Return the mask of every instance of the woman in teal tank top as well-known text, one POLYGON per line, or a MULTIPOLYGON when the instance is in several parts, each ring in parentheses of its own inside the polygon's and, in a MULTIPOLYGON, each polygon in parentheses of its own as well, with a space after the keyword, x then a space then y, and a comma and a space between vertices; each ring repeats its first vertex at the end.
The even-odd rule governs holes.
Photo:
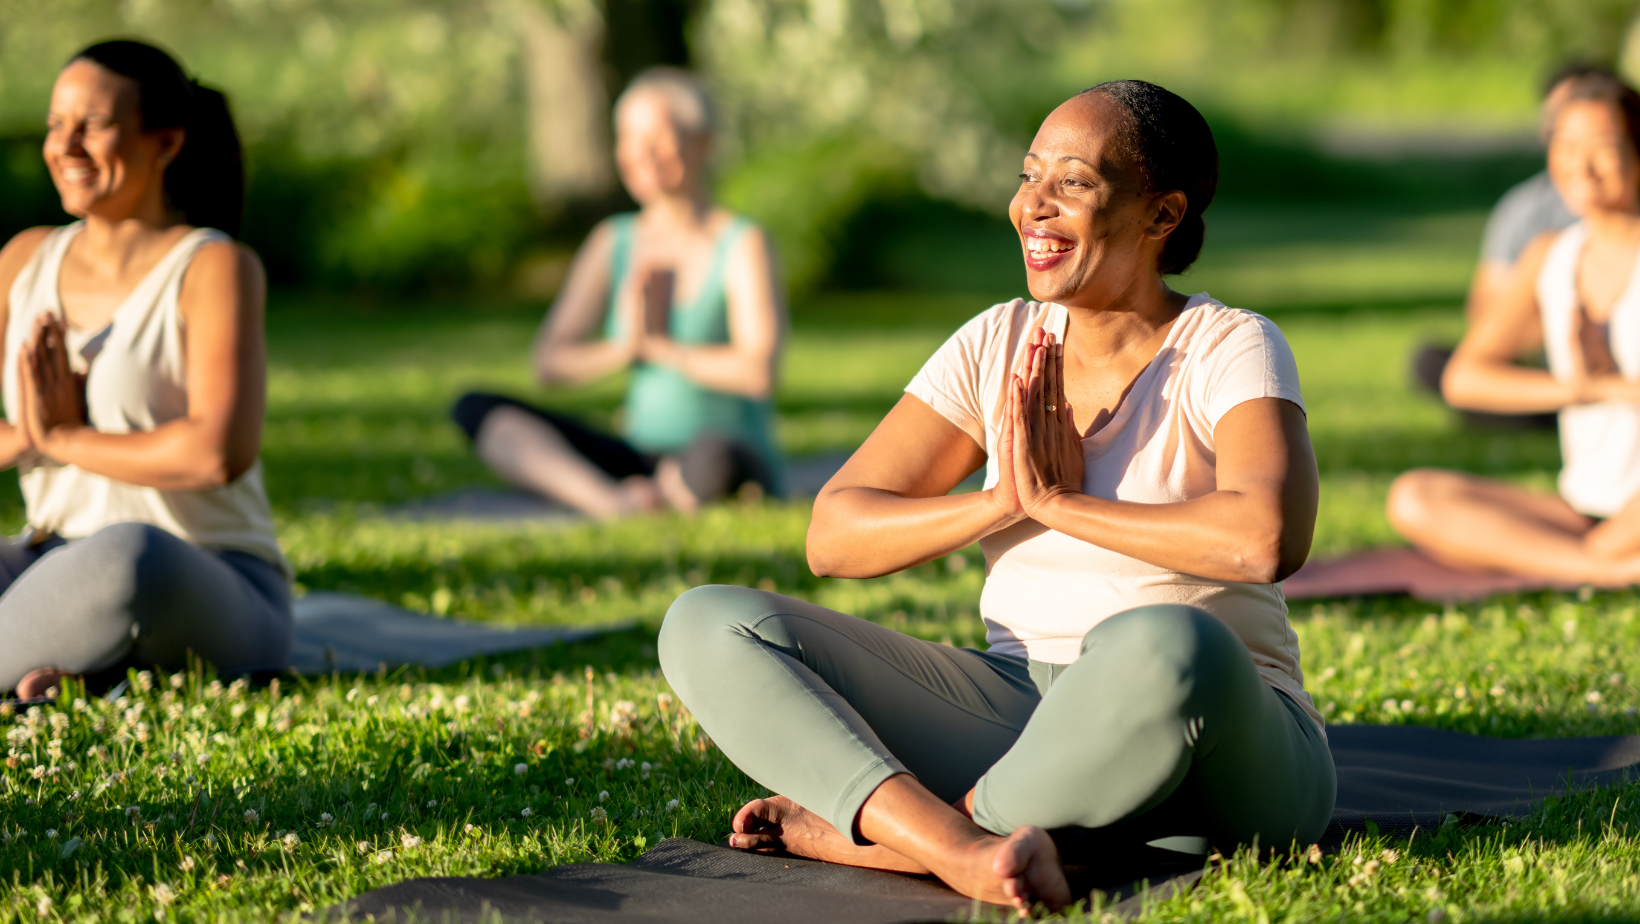
POLYGON ((491 468, 508 481, 596 516, 610 516, 671 506, 686 512, 753 484, 769 495, 783 493, 782 463, 773 436, 771 397, 786 313, 770 245, 761 228, 710 204, 704 176, 711 135, 711 103, 696 79, 675 69, 656 69, 637 77, 616 104, 617 159, 623 183, 642 209, 603 221, 584 244, 535 344, 536 373, 546 382, 584 382, 630 368, 621 437, 596 431, 571 418, 499 394, 465 394, 452 413, 491 468))

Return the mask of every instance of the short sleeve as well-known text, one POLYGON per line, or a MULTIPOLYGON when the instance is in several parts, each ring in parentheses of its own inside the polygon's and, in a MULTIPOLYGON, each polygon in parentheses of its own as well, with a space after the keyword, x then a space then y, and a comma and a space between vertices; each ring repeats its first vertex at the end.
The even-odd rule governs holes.
POLYGON ((1513 265, 1534 239, 1543 233, 1562 229, 1576 220, 1545 173, 1540 173, 1510 189, 1499 201, 1488 218, 1484 233, 1481 254, 1483 260, 1513 265))
POLYGON ((971 319, 960 328, 929 358, 904 390, 921 400, 972 437, 978 446, 986 447, 984 408, 981 398, 981 384, 985 364, 994 350, 995 316, 997 309, 993 308, 971 319))
POLYGON ((1224 415, 1241 403, 1260 398, 1281 398, 1304 408, 1295 357, 1278 327, 1265 317, 1249 312, 1240 312, 1242 319, 1204 356, 1201 402, 1210 426, 1215 428, 1224 415))

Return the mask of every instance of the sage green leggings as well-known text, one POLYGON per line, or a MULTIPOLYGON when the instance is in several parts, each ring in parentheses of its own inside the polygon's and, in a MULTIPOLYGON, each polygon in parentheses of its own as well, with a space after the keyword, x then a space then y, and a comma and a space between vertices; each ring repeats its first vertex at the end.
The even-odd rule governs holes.
POLYGON ((1213 616, 1191 606, 1153 605, 1111 616, 1086 634, 1078 661, 1062 666, 928 642, 797 599, 745 587, 710 585, 686 591, 670 608, 660 632, 659 655, 667 680, 720 749, 753 780, 821 815, 863 844, 855 822, 865 800, 889 776, 909 772, 941 799, 954 802, 974 787, 974 821, 999 835, 1029 824, 1094 837, 1105 849, 1144 844, 1192 854, 1249 843, 1280 848, 1317 841, 1332 814, 1337 779, 1324 736, 1295 703, 1261 679, 1243 642, 1213 616))

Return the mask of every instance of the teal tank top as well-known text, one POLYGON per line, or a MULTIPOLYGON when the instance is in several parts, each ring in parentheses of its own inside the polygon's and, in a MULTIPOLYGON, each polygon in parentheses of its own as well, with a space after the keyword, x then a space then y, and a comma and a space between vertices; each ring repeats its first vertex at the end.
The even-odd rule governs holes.
MULTIPOLYGON (((778 494, 784 491, 783 464, 774 439, 772 402, 703 388, 673 369, 639 362, 633 369, 624 404, 624 436, 641 451, 659 454, 678 452, 702 434, 711 433, 731 439, 757 451, 766 463, 778 494)), ((670 315, 670 337, 679 344, 724 344, 730 341, 724 277, 726 263, 733 244, 752 224, 739 216, 719 236, 708 273, 692 303, 674 301, 670 315)), ((606 337, 619 337, 624 329, 615 303, 630 267, 636 217, 635 212, 611 218, 614 235, 610 294, 605 327, 606 337)))

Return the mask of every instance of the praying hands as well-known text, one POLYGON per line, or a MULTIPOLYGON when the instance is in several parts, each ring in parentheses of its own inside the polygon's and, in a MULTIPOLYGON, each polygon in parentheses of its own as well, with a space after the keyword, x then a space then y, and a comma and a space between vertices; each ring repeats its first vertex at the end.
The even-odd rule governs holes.
POLYGON ((18 429, 29 447, 53 459, 53 447, 64 431, 86 425, 88 418, 85 391, 86 377, 71 370, 63 322, 54 314, 46 313, 41 315, 29 340, 24 344, 17 361, 20 402, 18 429))
POLYGON ((999 478, 994 500, 1019 518, 1040 519, 1039 513, 1059 496, 1081 494, 1084 468, 1080 434, 1064 389, 1064 346, 1054 335, 1039 328, 1034 331, 1020 366, 1023 375, 1014 372, 1007 381, 1007 407, 997 448, 999 478))

